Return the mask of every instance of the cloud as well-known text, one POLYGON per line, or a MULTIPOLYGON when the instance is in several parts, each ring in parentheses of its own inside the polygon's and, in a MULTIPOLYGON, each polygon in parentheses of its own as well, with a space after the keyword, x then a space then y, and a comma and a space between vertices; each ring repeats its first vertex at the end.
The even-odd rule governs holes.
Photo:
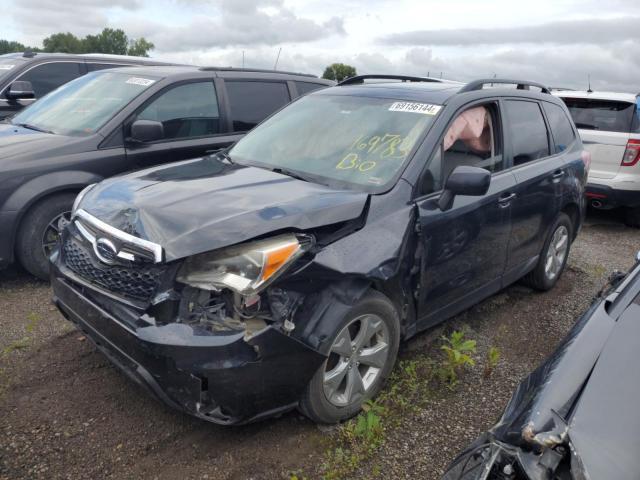
POLYGON ((95 34, 108 25, 107 11, 115 9, 121 9, 129 11, 134 11, 143 7, 142 0, 111 0, 107 3, 103 0, 74 0, 73 5, 62 5, 60 0, 17 0, 9 8, 4 10, 3 15, 11 17, 19 26, 22 33, 22 40, 29 44, 37 45, 41 44, 43 38, 53 33, 70 31, 77 35, 95 34))
POLYGON ((239 46, 277 45, 285 43, 302 43, 315 41, 335 35, 346 35, 342 18, 333 16, 323 21, 298 16, 280 0, 223 0, 218 3, 219 9, 216 15, 202 14, 194 15, 188 24, 180 26, 170 26, 130 20, 125 28, 127 32, 133 32, 134 36, 143 36, 151 40, 160 51, 176 52, 220 47, 239 46))
POLYGON ((538 25, 487 29, 473 28, 438 30, 423 30, 394 33, 380 38, 379 42, 388 45, 466 46, 528 43, 559 44, 563 45, 578 44, 597 44, 602 45, 627 40, 635 40, 640 39, 640 17, 623 17, 621 18, 573 20, 551 22, 538 25))

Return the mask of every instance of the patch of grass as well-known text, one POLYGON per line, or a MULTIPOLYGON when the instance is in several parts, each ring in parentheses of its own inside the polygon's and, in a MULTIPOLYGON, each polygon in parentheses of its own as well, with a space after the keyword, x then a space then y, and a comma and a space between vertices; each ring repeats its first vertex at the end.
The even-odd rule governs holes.
POLYGON ((487 358, 484 373, 485 378, 488 378, 496 367, 499 361, 500 357, 500 351, 496 346, 491 346, 487 352, 487 358))
POLYGON ((471 339, 465 339, 465 332, 461 330, 452 332, 450 337, 442 336, 443 343, 440 348, 444 352, 445 356, 438 370, 438 373, 442 381, 452 388, 458 383, 460 374, 463 368, 475 365, 475 360, 469 355, 476 352, 476 341, 471 339))
MULTIPOLYGON (((19 339, 12 342, 7 346, 0 350, 0 359, 4 359, 16 351, 28 348, 32 342, 32 334, 40 321, 41 321, 41 317, 36 312, 30 312, 27 316, 27 321, 25 328, 27 335, 19 339)), ((0 396, 2 396, 9 386, 10 382, 5 368, 0 368, 0 396)))
MULTIPOLYGON (((320 468, 321 478, 327 480, 353 478, 356 471, 368 460, 372 458, 375 453, 385 442, 388 429, 398 425, 409 414, 416 414, 430 397, 430 384, 434 377, 434 361, 425 355, 421 355, 411 359, 400 360, 394 369, 385 388, 378 396, 376 401, 368 401, 363 406, 363 411, 353 419, 340 426, 332 447, 325 454, 324 460, 320 468)), ((379 477, 382 473, 379 465, 373 465, 370 474, 374 477, 379 477)))
MULTIPOLYGON (((465 339, 464 329, 459 332, 455 332, 449 337, 443 337, 444 342, 440 349, 445 353, 445 358, 441 363, 424 354, 414 355, 410 358, 398 361, 387 383, 386 387, 378 396, 376 400, 367 402, 359 415, 339 426, 331 441, 331 445, 326 451, 319 469, 320 478, 324 480, 334 480, 354 478, 357 472, 371 459, 384 443, 390 430, 401 425, 408 416, 415 415, 428 404, 437 390, 432 390, 435 379, 444 378, 448 387, 456 384, 462 367, 476 364, 469 354, 475 353, 476 345, 475 340, 465 339)), ((372 478, 384 476, 379 465, 373 465, 367 473, 372 478)), ((296 480, 304 478, 302 472, 294 472, 296 480)), ((316 477, 315 471, 310 477, 316 477)))

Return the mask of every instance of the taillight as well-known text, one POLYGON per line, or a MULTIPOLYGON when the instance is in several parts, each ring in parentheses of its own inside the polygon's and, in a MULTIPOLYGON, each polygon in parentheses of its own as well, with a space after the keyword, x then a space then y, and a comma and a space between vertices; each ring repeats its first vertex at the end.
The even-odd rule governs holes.
POLYGON ((636 139, 630 139, 627 144, 625 152, 622 159, 621 166, 635 166, 640 160, 640 140, 636 139))
POLYGON ((590 152, 586 150, 583 150, 581 154, 581 158, 583 162, 585 167, 585 171, 588 172, 590 168, 592 157, 590 152))

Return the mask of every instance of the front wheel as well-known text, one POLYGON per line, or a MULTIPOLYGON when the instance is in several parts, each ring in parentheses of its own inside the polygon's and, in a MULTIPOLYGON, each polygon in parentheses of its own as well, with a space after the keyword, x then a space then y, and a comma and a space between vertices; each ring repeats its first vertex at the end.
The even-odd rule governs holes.
POLYGON ((300 409, 309 418, 319 423, 336 423, 356 415, 361 409, 364 402, 375 397, 379 392, 392 369, 398 352, 400 329, 397 311, 387 297, 376 291, 370 291, 351 310, 337 327, 334 334, 328 357, 318 370, 307 387, 300 402, 300 409))
POLYGON ((17 238, 16 253, 21 264, 31 274, 46 281, 49 273, 49 257, 53 251, 62 229, 70 219, 72 206, 75 198, 75 194, 59 194, 42 200, 30 209, 22 220, 17 238))
POLYGON ((538 290, 545 291, 549 290, 554 287, 562 274, 565 268, 569 254, 572 237, 572 223, 570 218, 564 213, 560 213, 556 219, 545 242, 537 264, 533 271, 532 271, 523 278, 524 283, 538 290))

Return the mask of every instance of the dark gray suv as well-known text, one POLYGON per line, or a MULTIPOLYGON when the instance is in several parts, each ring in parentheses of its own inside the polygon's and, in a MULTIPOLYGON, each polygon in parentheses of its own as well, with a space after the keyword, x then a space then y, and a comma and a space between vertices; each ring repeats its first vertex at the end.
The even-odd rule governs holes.
POLYGON ((133 66, 172 65, 167 62, 160 62, 149 58, 101 54, 86 54, 82 55, 68 54, 24 52, 0 55, 0 119, 10 116, 64 84, 93 71, 126 66, 133 66))
POLYGON ((116 174, 172 161, 194 158, 230 146, 256 124, 301 94, 334 83, 309 75, 278 72, 179 66, 117 68, 90 73, 60 87, 0 125, 0 266, 10 263, 16 257, 27 270, 38 277, 46 278, 48 273, 47 258, 56 242, 59 230, 69 216, 75 195, 86 186, 116 174))

